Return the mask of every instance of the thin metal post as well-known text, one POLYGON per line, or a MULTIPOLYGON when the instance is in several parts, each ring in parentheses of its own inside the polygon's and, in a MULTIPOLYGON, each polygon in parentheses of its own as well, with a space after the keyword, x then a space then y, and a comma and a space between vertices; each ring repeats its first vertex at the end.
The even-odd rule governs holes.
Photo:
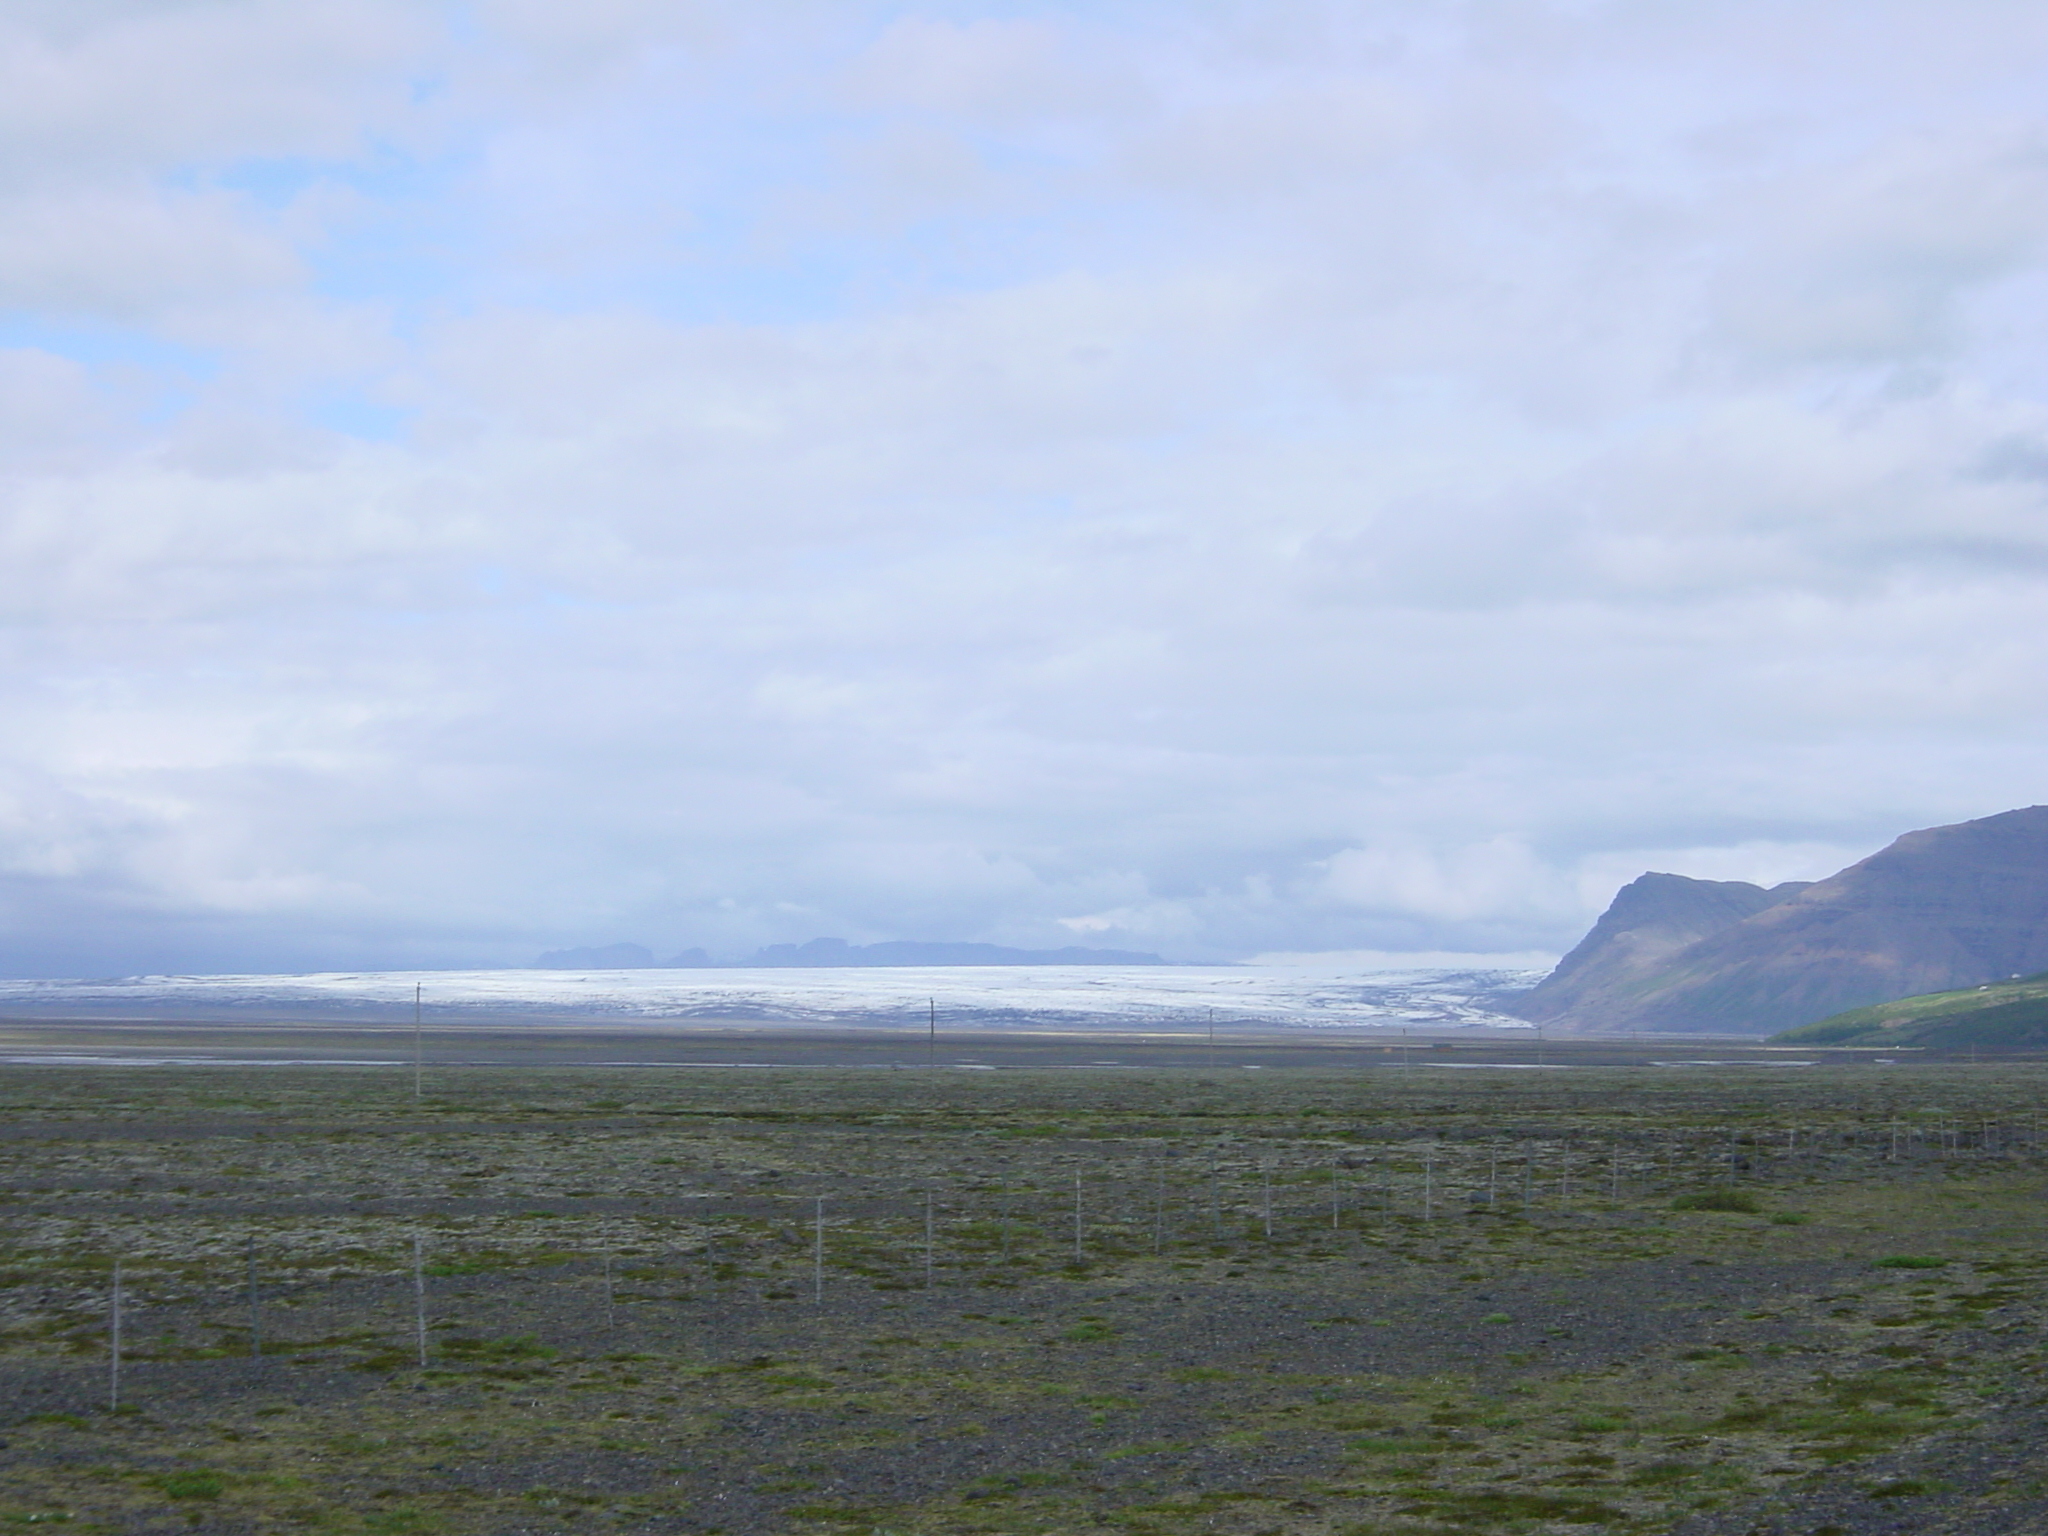
POLYGON ((928 1048, 928 1067, 936 1067, 936 1009, 935 998, 928 999, 929 1009, 928 1048))
POLYGON ((422 1097, 423 1047, 422 1008, 421 1002, 423 983, 416 983, 415 994, 415 1014, 414 1093, 416 1100, 422 1097))
POLYGON ((109 1327, 110 1354, 109 1363, 109 1411, 118 1411, 120 1402, 122 1343, 122 1261, 117 1257, 114 1262, 111 1285, 109 1327))
POLYGON ((426 1300, 422 1239, 416 1233, 412 1240, 413 1251, 416 1312, 416 1333, 418 1364, 423 1370, 428 1362, 428 1346, 426 1300))
POLYGON ((251 1235, 247 1240, 247 1283, 250 1324, 250 1353, 252 1358, 260 1361, 262 1352, 260 1298, 255 1240, 251 1235))

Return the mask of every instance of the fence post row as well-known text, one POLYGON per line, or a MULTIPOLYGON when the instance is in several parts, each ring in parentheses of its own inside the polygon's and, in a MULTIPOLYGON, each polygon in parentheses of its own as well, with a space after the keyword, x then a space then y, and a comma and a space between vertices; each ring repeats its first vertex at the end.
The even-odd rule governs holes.
MULTIPOLYGON (((1744 1173, 1744 1142, 1752 1149, 1749 1175, 1767 1174, 1774 1163, 1789 1172, 1804 1162, 1860 1152, 1873 1164, 1896 1164, 1919 1148, 1945 1161, 1974 1156, 2039 1156, 2038 1117, 2004 1126, 1989 1116, 1941 1118, 1918 1124, 1894 1116, 1876 1121, 1869 1136, 1852 1129, 1788 1128, 1779 1162, 1775 1130, 1697 1127, 1650 1133, 1651 1152, 1661 1145, 1664 1155, 1639 1155, 1634 1187, 1647 1190, 1664 1176, 1734 1184, 1744 1173)), ((1164 1256, 1169 1235, 1167 1213, 1173 1195, 1166 1160, 1155 1161, 1148 1192, 1140 1172, 1129 1208, 1102 1217, 1103 1254, 1118 1253, 1113 1232, 1125 1231, 1140 1244, 1149 1223, 1151 1255, 1164 1256)), ((108 1409, 120 1410, 124 1391, 124 1333, 128 1308, 125 1258, 112 1259, 106 1318, 108 1409)), ((251 1361, 261 1365, 266 1351, 263 1278, 257 1237, 245 1237, 243 1286, 251 1361)), ((1430 1138, 1420 1150, 1421 1218, 1434 1223, 1438 1204, 1457 1200, 1457 1161, 1438 1169, 1442 1141, 1430 1138)), ((432 1359, 423 1233, 410 1236, 415 1359, 424 1370, 432 1359)), ((1260 1157, 1256 1229, 1271 1243, 1285 1230, 1287 1213, 1276 1195, 1276 1158, 1260 1157)), ((827 1195, 813 1196, 811 1243, 811 1302, 821 1307, 825 1292, 827 1195)), ((937 1189, 927 1182, 922 1192, 924 1290, 936 1291, 937 1189)), ((1090 1249, 1085 1172, 1076 1171, 1072 1191, 1072 1252, 1075 1266, 1085 1265, 1090 1249)), ((1483 1185, 1473 1167, 1469 1203, 1499 1206, 1502 1152, 1499 1140, 1487 1141, 1483 1185)), ((1006 1185, 995 1191, 998 1220, 996 1240, 1003 1263, 1012 1261, 1016 1192, 1006 1185)), ((1211 1148, 1207 1174, 1213 1240, 1224 1239, 1221 1158, 1211 1148)), ((1387 1214, 1397 1212, 1396 1163, 1410 1169, 1396 1141, 1388 1143, 1380 1183, 1387 1214)), ((1342 1231, 1345 1212, 1343 1159, 1330 1159, 1329 1228, 1342 1231)), ((617 1254, 603 1255, 604 1328, 617 1325, 617 1254)), ((1536 1206, 1538 1154, 1532 1137, 1521 1157, 1523 1207, 1536 1206)), ((707 1231, 702 1246, 706 1294, 719 1294, 719 1235, 707 1231)), ((1617 1136, 1606 1157, 1610 1199, 1621 1201, 1624 1183, 1623 1145, 1617 1136)), ((1569 1204, 1575 1148, 1561 1149, 1555 1191, 1559 1207, 1569 1204)), ((1301 1229, 1320 1225, 1313 1200, 1292 1207, 1301 1229)), ((1052 1206, 1038 1231, 1049 1245, 1056 1240, 1057 1205, 1052 1206)), ((1198 1164, 1188 1169, 1187 1194, 1198 1200, 1203 1171, 1198 1164)), ((1599 1152, 1591 1148, 1588 1185, 1597 1190, 1599 1152)), ((1238 1179, 1240 1212, 1251 1194, 1247 1179, 1238 1179)), ((1361 1182, 1360 1225, 1365 1223, 1368 1182, 1361 1182)))

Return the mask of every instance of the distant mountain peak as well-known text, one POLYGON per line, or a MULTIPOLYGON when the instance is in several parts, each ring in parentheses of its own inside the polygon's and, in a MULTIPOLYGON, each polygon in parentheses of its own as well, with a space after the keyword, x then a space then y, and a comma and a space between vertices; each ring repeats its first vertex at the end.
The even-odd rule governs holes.
MULTIPOLYGON (((1115 965, 1134 966, 1166 965, 1171 963, 1152 953, 1067 946, 1056 950, 1036 950, 973 942, 888 941, 869 945, 853 945, 840 938, 822 937, 800 944, 777 944, 764 947, 748 957, 725 962, 713 961, 702 948, 688 950, 660 964, 665 968, 678 969, 720 966, 766 968, 814 967, 1115 965)), ((652 951, 638 944, 620 943, 603 946, 569 948, 545 952, 534 961, 532 968, 571 970, 644 969, 658 966, 652 951)))
POLYGON ((836 967, 1046 965, 1167 965, 1157 954, 1070 946, 1054 950, 1032 950, 985 943, 916 941, 889 941, 868 945, 852 945, 839 938, 816 938, 804 944, 769 945, 738 964, 765 967, 836 967))
POLYGON ((653 968, 656 963, 653 953, 643 946, 629 942, 596 947, 577 947, 545 952, 534 961, 531 968, 541 969, 590 970, 653 968))

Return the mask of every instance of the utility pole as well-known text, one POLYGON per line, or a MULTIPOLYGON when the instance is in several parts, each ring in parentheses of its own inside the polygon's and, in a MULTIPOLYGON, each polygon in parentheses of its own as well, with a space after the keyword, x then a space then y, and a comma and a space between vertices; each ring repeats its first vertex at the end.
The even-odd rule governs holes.
POLYGON ((414 1093, 416 1101, 422 1097, 423 1043, 422 1024, 422 996, 423 984, 416 982, 415 993, 415 1028, 414 1093))
POLYGON ((929 1015, 928 1042, 928 1067, 936 1067, 936 1009, 935 998, 928 999, 929 1015))

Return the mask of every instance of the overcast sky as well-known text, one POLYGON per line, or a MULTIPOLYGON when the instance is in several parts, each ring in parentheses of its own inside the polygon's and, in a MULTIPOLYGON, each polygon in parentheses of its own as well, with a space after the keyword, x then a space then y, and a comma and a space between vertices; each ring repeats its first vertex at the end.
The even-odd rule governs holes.
POLYGON ((0 24, 0 973, 27 975, 523 963, 542 947, 620 941, 730 953, 819 935, 1138 947, 1192 960, 1282 951, 1557 952, 1642 869, 1768 881, 1825 874, 1909 829, 2042 801, 2048 673, 2048 9, 2035 0, 1626 0, 866 5, 608 0, 8 0, 0 24))

